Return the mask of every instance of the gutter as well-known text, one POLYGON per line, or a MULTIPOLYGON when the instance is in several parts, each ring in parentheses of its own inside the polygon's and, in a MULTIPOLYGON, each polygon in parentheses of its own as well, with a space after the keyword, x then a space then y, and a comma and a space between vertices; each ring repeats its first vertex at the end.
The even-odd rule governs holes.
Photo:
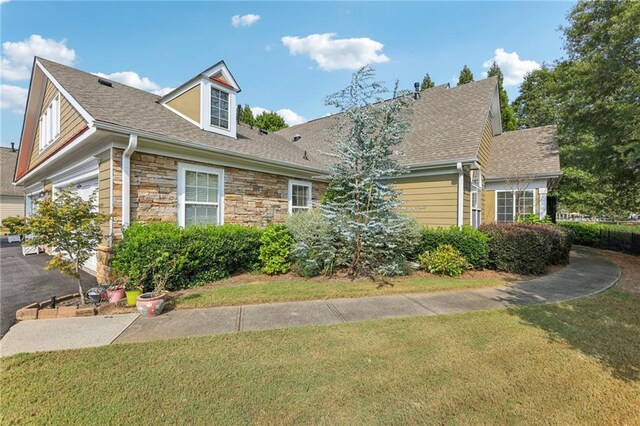
MULTIPOLYGON (((562 176, 563 172, 548 174, 533 174, 525 176, 522 178, 531 179, 549 179, 558 178, 562 176)), ((485 177, 485 182, 496 181, 501 181, 511 179, 513 179, 513 176, 505 176, 497 177, 485 177)))
POLYGON ((137 148, 138 135, 132 133, 129 136, 129 143, 122 156, 122 227, 125 228, 129 226, 130 222, 130 158, 137 148))
POLYGON ((280 161, 261 158, 259 163, 244 155, 200 144, 187 142, 173 138, 168 137, 149 132, 139 131, 135 129, 99 121, 94 121, 94 127, 105 130, 125 134, 135 134, 139 137, 186 147, 201 150, 207 151, 228 157, 235 158, 260 164, 269 164, 285 168, 308 173, 321 174, 326 174, 327 170, 301 166, 290 163, 280 161))
POLYGON ((464 186, 464 175, 463 166, 462 162, 457 162, 456 166, 458 173, 458 195, 457 218, 457 226, 462 228, 463 224, 463 212, 464 206, 463 208, 464 186))

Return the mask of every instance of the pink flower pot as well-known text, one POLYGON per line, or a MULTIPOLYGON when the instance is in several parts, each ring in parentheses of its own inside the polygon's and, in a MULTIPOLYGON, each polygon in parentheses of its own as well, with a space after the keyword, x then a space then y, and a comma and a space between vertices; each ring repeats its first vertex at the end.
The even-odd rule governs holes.
POLYGON ((111 290, 107 289, 107 298, 109 303, 114 303, 119 301, 125 298, 125 289, 123 288, 118 288, 111 290))
POLYGON ((161 314, 165 303, 164 294, 155 297, 154 293, 150 292, 151 293, 144 293, 137 297, 136 301, 136 305, 137 311, 140 315, 148 317, 153 317, 161 314))

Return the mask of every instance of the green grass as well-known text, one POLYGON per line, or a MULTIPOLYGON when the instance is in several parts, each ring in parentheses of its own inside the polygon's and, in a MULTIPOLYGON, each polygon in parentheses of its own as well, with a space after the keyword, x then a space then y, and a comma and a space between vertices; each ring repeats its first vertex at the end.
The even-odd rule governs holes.
POLYGON ((640 299, 615 291, 610 291, 591 298, 560 304, 442 316, 401 319, 245 333, 112 346, 80 350, 16 356, 3 360, 0 376, 2 425, 17 422, 41 424, 307 424, 311 423, 372 424, 640 424, 640 299))
POLYGON ((292 301, 338 298, 348 298, 406 293, 415 293, 497 286, 506 283, 500 279, 482 278, 484 279, 466 278, 427 277, 429 278, 404 278, 392 280, 393 285, 384 285, 380 286, 370 281, 341 281, 337 280, 317 281, 288 281, 254 282, 232 286, 205 289, 177 297, 174 301, 175 305, 180 308, 194 308, 292 301))

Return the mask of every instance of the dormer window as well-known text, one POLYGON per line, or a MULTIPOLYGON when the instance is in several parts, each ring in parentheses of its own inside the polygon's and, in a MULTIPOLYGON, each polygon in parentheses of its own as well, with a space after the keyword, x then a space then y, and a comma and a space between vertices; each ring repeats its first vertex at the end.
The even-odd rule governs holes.
POLYGON ((240 89, 237 83, 227 68, 225 62, 221 61, 214 65, 164 96, 158 102, 179 116, 203 130, 236 139, 237 121, 236 96, 240 89))
POLYGON ((229 128, 229 94, 213 87, 211 89, 211 125, 227 129, 229 128))

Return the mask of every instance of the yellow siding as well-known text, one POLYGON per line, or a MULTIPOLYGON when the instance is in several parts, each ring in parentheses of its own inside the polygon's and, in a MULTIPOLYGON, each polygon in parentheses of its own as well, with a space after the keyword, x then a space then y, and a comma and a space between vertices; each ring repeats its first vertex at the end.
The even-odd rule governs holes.
POLYGON ((495 191, 483 191, 483 224, 490 224, 495 222, 495 191))
POLYGON ((484 171, 488 165, 489 157, 491 148, 493 141, 493 134, 491 120, 489 117, 486 122, 483 134, 479 148, 478 153, 478 161, 480 165, 482 170, 484 171))
MULTIPOLYGON (((82 117, 68 101, 61 94, 60 99, 60 135, 56 141, 40 152, 40 124, 36 129, 29 167, 35 166, 42 157, 47 155, 62 145, 84 128, 87 124, 82 117)), ((47 108, 54 97, 58 92, 54 85, 49 81, 47 81, 43 102, 40 114, 47 108)))
MULTIPOLYGON (((109 157, 101 160, 99 165, 98 184, 98 198, 99 210, 101 214, 109 215, 111 210, 111 171, 110 167, 111 163, 109 157)), ((108 236, 109 232, 109 222, 105 222, 102 226, 103 235, 108 236)))
POLYGON ((447 226, 456 225, 457 219, 457 174, 452 174, 409 178, 396 180, 396 188, 402 191, 401 199, 404 203, 402 208, 404 213, 417 219, 420 224, 431 226, 447 226))
POLYGON ((23 217, 25 208, 24 197, 18 196, 0 195, 0 220, 3 220, 8 217, 18 216, 23 217))
POLYGON ((200 86, 199 84, 168 102, 167 105, 177 111, 189 118, 199 123, 200 121, 201 101, 200 86))
POLYGON ((465 170, 464 177, 464 182, 463 205, 463 225, 471 225, 471 197, 470 193, 471 189, 470 172, 465 170))

